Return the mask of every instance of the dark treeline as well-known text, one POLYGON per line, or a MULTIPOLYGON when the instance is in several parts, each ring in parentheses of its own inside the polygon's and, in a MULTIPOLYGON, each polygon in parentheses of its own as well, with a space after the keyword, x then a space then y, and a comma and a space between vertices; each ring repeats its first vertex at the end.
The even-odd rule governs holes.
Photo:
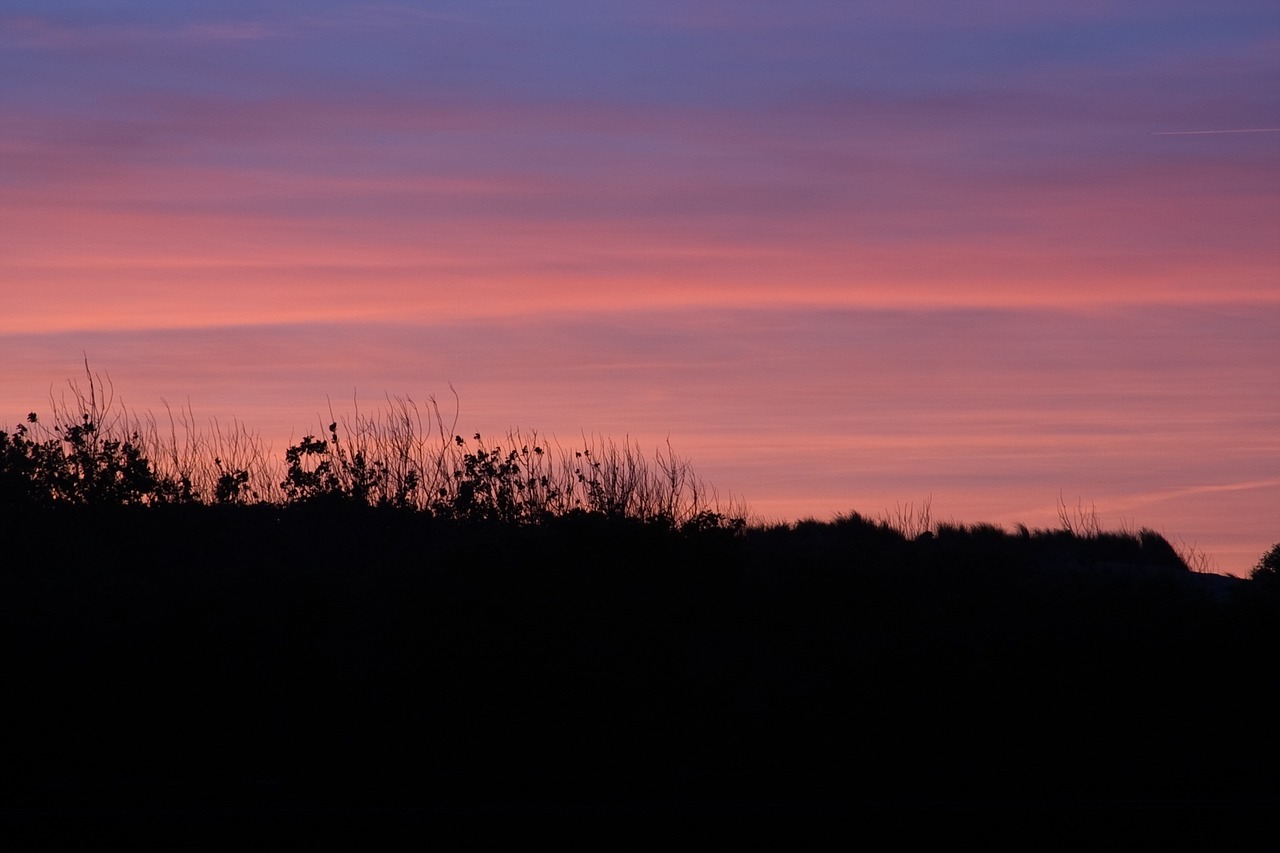
POLYGON ((1279 748, 1265 712, 1273 698, 1280 608, 1274 551, 1251 581, 1194 573, 1159 534, 938 525, 916 532, 853 514, 827 522, 751 526, 711 509, 679 519, 578 506, 529 518, 364 500, 207 501, 57 500, 21 493, 32 469, 10 467, 2 519, 0 795, 6 810, 282 808, 469 811, 729 808, 839 809, 860 804, 1049 803, 1275 804, 1279 748))

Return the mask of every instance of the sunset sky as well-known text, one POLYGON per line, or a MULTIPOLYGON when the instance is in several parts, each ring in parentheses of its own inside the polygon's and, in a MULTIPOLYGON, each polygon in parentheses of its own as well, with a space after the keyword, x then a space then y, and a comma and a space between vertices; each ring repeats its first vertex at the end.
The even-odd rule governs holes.
POLYGON ((764 520, 879 512, 931 499, 936 520, 1053 525, 1059 502, 1093 504, 1105 525, 1151 527, 1209 554, 1219 570, 1242 575, 1280 536, 1280 5, 1273 0, 1129 0, 1122 2, 812 0, 459 2, 6 0, 0 7, 0 427, 17 423, 90 363, 137 410, 189 402, 198 418, 241 419, 282 448, 354 397, 373 407, 387 394, 461 399, 460 430, 496 434, 520 426, 574 441, 592 433, 671 445, 723 492, 739 495, 764 520))

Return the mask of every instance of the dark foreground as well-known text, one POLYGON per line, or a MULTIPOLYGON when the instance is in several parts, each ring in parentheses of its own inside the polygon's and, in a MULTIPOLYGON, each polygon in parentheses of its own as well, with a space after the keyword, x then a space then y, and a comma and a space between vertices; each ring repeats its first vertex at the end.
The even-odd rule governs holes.
POLYGON ((1265 809, 1280 803, 1279 749, 1272 715, 1280 600, 1263 584, 1190 574, 1159 537, 1023 535, 960 528, 915 542, 862 519, 773 530, 675 532, 653 525, 569 516, 534 527, 446 523, 410 513, 265 507, 46 511, 6 516, 0 587, 0 811, 9 818, 145 814, 149 819, 345 815, 398 818, 446 815, 838 813, 853 809, 994 808, 1265 809))

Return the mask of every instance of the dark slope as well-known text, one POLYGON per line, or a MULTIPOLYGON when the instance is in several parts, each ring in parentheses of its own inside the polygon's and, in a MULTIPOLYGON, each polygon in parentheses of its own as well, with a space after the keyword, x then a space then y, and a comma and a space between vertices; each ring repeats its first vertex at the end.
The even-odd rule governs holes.
POLYGON ((445 522, 418 513, 304 506, 47 510, 6 515, 0 587, 0 645, 6 682, 0 702, 0 781, 7 811, 82 808, 297 808, 484 810, 658 808, 843 808, 864 803, 1275 802, 1277 743, 1262 714, 1273 688, 1277 606, 1248 581, 1224 587, 1187 571, 1160 537, 1016 535, 985 528, 947 528, 915 542, 860 518, 766 529, 678 532, 664 526, 575 514, 531 526, 445 522))

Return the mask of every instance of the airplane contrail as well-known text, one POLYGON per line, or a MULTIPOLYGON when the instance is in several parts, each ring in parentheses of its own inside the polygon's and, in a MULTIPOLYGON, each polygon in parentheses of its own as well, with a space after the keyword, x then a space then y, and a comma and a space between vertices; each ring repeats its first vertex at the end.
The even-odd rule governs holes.
POLYGON ((1202 135, 1225 134, 1256 133, 1261 133, 1280 132, 1280 128, 1245 128, 1241 129, 1188 130, 1184 131, 1161 131, 1151 132, 1151 135, 1202 135))

